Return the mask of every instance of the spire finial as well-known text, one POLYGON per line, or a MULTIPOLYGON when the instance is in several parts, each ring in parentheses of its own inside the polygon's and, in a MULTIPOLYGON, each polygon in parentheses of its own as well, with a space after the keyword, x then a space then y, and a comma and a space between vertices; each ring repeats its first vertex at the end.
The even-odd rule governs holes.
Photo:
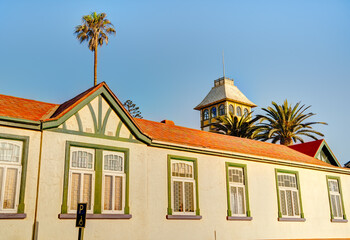
POLYGON ((224 57, 224 49, 222 52, 222 56, 223 70, 223 76, 225 79, 225 70, 224 57))

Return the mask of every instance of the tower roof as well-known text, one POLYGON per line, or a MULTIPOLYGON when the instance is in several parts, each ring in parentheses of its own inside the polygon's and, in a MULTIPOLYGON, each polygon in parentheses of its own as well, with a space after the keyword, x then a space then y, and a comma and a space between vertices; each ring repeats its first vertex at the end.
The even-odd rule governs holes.
POLYGON ((234 83, 233 79, 226 78, 225 76, 214 81, 214 86, 201 103, 194 108, 195 110, 199 110, 203 108, 218 102, 228 100, 246 105, 252 107, 256 107, 256 105, 247 98, 234 84, 234 83))

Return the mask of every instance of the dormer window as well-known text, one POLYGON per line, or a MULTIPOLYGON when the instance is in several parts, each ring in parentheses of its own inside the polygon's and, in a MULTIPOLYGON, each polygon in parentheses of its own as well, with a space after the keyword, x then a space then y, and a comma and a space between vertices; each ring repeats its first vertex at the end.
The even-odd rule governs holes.
POLYGON ((217 115, 216 107, 212 107, 214 108, 211 108, 211 118, 215 118, 217 115))
POLYGON ((203 120, 208 120, 209 118, 209 110, 207 109, 206 108, 203 112, 203 120))
POLYGON ((221 104, 219 107, 219 114, 220 116, 225 115, 225 109, 224 104, 221 104))
POLYGON ((236 109, 237 113, 237 116, 242 116, 242 112, 241 107, 238 106, 236 109))

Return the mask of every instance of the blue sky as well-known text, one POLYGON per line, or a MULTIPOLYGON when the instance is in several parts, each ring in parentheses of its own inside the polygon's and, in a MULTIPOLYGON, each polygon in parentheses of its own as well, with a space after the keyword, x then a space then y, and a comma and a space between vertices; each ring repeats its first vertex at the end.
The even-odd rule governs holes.
POLYGON ((350 130, 345 124, 349 118, 350 60, 350 2, 345 0, 246 1, 76 1, 1 1, 0 30, 2 37, 2 48, 0 62, 0 94, 10 95, 54 103, 62 103, 93 85, 93 55, 86 46, 78 43, 73 34, 74 26, 80 24, 81 17, 94 11, 105 12, 117 29, 116 37, 111 37, 109 45, 99 49, 98 64, 98 81, 106 81, 122 102, 131 98, 140 108, 144 118, 156 121, 171 119, 178 125, 199 129, 199 113, 193 109, 211 89, 214 80, 222 76, 221 53, 225 51, 226 76, 235 79, 235 83, 249 99, 260 107, 267 107, 273 101, 280 103, 285 99, 294 104, 300 101, 307 105, 312 105, 310 110, 318 114, 310 120, 327 122, 329 126, 319 126, 315 128, 326 134, 325 138, 338 159, 342 164, 350 160, 349 136, 350 130))

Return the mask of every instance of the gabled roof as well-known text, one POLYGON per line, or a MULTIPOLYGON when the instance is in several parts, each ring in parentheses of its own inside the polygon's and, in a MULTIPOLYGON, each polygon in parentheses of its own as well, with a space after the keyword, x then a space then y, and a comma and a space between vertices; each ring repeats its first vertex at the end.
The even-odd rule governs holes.
POLYGON ((292 145, 288 147, 307 155, 316 158, 318 158, 320 152, 324 152, 324 154, 328 156, 330 163, 335 166, 341 166, 339 162, 324 139, 321 139, 309 142, 292 145))
POLYGON ((39 121, 46 117, 46 116, 54 111, 59 105, 55 104, 48 103, 27 99, 20 98, 11 96, 3 95, 0 94, 0 116, 4 117, 21 119, 33 121, 39 121))
POLYGON ((214 86, 200 104, 195 107, 194 109, 199 110, 205 107, 222 101, 229 100, 239 103, 247 105, 247 106, 256 107, 256 105, 247 98, 234 84, 233 80, 228 78, 221 78, 219 79, 214 81, 214 86))
POLYGON ((324 166, 333 166, 329 164, 294 150, 286 146, 253 140, 214 133, 172 125, 150 121, 143 119, 135 119, 141 130, 153 140, 178 144, 181 145, 220 150, 252 155, 263 157, 279 159, 324 166))

